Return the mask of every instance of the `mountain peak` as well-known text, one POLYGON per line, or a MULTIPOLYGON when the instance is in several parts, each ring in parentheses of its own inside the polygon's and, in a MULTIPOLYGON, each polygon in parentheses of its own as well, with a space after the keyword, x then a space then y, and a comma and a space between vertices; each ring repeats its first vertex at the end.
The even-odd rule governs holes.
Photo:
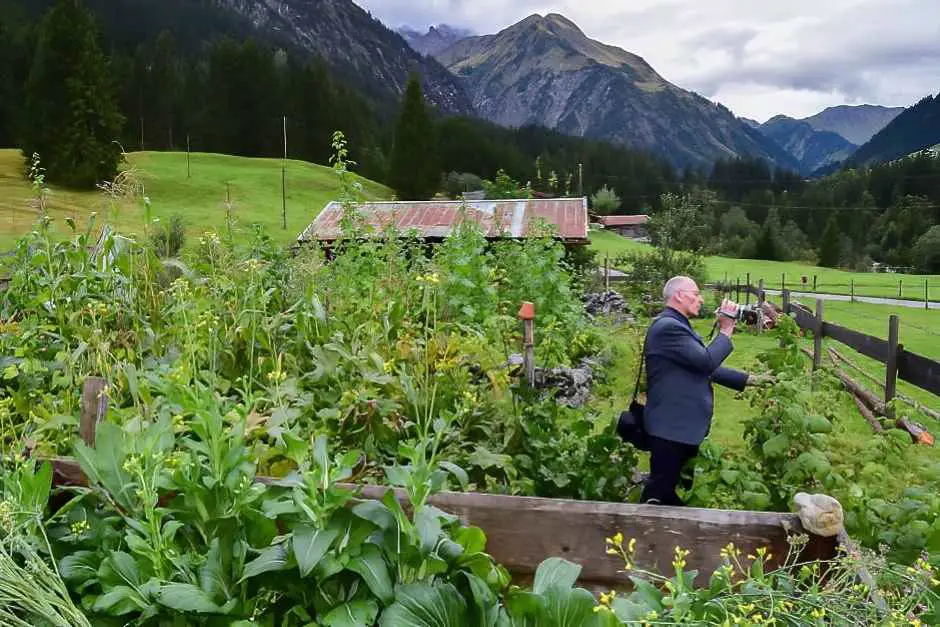
POLYGON ((875 105, 864 104, 862 105, 841 105, 830 107, 815 115, 804 119, 816 130, 823 130, 838 133, 854 144, 859 145, 864 144, 902 112, 904 108, 892 108, 875 105))
POLYGON ((474 32, 463 28, 442 23, 437 25, 431 25, 425 33, 411 27, 406 26, 398 29, 398 33, 404 38, 411 48, 423 54, 434 56, 463 39, 473 36, 474 32))
POLYGON ((793 161, 772 142, 734 118, 728 110, 665 81, 643 58, 620 48, 590 39, 571 20, 555 12, 544 16, 535 13, 493 35, 466 38, 435 56, 452 72, 463 79, 478 114, 492 122, 511 127, 539 124, 567 134, 600 139, 656 152, 679 165, 707 165, 716 159, 736 155, 758 155, 781 163, 793 161))

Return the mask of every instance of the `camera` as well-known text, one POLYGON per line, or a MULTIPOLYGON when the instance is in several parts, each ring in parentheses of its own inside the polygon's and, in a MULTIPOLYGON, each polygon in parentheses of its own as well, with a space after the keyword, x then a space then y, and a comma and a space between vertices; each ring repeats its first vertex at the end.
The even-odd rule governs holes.
POLYGON ((757 305, 745 305, 735 304, 735 311, 731 313, 719 310, 718 314, 730 317, 738 321, 743 322, 748 325, 756 325, 759 320, 759 309, 757 305))

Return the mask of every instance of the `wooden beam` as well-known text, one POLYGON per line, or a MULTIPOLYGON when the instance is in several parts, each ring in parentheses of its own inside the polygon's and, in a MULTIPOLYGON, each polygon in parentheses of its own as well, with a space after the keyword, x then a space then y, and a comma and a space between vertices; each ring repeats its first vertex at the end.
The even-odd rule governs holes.
POLYGON ((858 352, 882 363, 886 363, 889 355, 889 344, 885 340, 831 323, 824 323, 823 335, 831 338, 854 349, 858 352))
POLYGON ((902 349, 898 356, 898 374, 901 379, 936 395, 940 396, 940 363, 902 349))
POLYGON ((883 428, 880 422, 874 414, 857 395, 852 394, 853 399, 860 413, 872 427, 875 433, 883 433, 883 428))
POLYGON ((95 445, 97 423, 103 419, 107 412, 108 405, 107 386, 107 381, 99 377, 89 377, 84 381, 81 403, 81 410, 79 427, 80 437, 92 449, 95 445))

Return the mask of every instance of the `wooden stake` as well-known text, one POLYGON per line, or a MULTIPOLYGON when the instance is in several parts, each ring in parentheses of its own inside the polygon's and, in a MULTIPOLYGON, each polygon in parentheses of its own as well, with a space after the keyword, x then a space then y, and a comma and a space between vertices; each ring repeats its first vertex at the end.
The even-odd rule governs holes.
POLYGON ((824 302, 821 298, 816 300, 816 308, 814 336, 813 370, 817 370, 821 367, 822 351, 823 329, 824 302))
POLYGON ((889 335, 888 339, 889 351, 886 366, 886 372, 885 395, 886 415, 893 418, 895 413, 890 405, 896 394, 896 390, 898 370, 899 340, 899 317, 893 313, 889 319, 889 335))
POLYGON ((605 256, 604 266, 605 288, 605 292, 610 292, 610 275, 609 256, 608 252, 605 256))
POLYGON ((107 383, 105 379, 97 377, 89 377, 84 381, 81 403, 81 409, 79 429, 80 436, 88 447, 95 447, 97 425, 106 415, 108 406, 107 383))
POLYGON ((282 227, 285 231, 287 227, 286 213, 287 211, 286 194, 286 165, 288 153, 287 144, 287 136, 286 115, 283 118, 283 131, 284 153, 284 160, 282 163, 282 227))

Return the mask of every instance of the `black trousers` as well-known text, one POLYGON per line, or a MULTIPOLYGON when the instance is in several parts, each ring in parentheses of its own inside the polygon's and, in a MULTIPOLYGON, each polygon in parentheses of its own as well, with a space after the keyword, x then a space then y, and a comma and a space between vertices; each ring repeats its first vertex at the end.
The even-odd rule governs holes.
MULTIPOLYGON (((662 505, 680 506, 684 504, 676 493, 676 488, 679 484, 682 470, 687 461, 696 456, 699 451, 699 446, 680 443, 652 436, 649 437, 651 459, 650 464, 651 471, 641 496, 640 503, 646 503, 655 498, 662 505)), ((683 479, 683 488, 691 488, 691 479, 683 479)))

